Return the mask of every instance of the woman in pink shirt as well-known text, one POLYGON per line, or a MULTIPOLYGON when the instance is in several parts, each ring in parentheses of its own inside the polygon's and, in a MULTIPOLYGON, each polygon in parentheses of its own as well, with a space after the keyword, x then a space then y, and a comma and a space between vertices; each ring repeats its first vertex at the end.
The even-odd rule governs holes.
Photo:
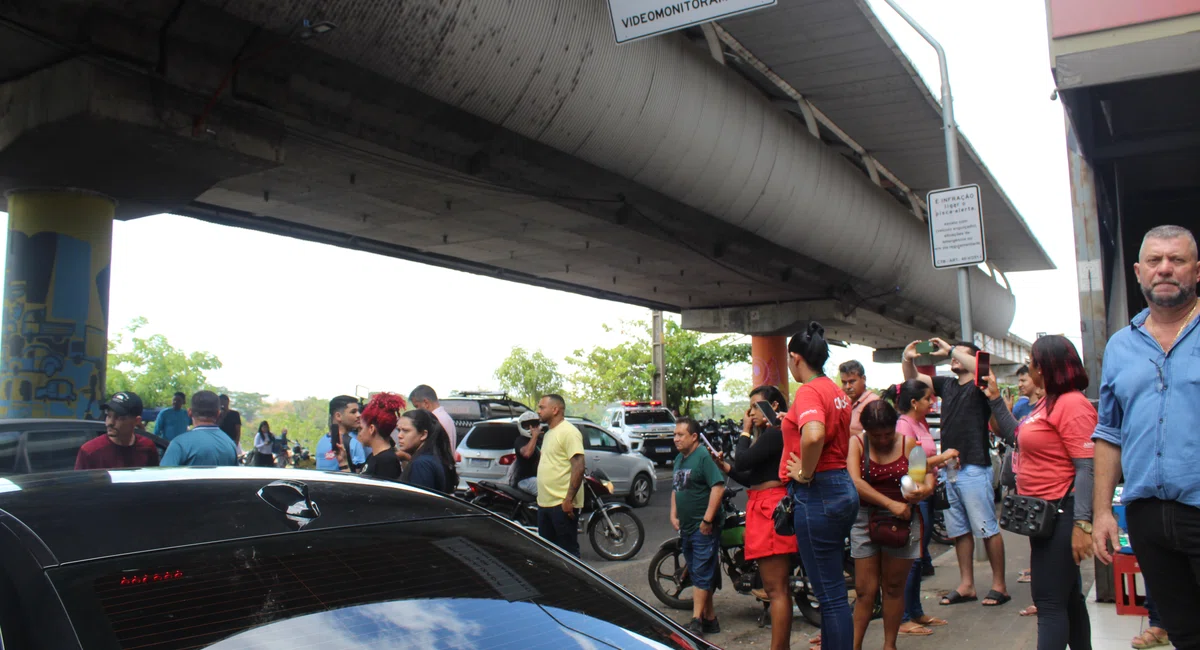
MULTIPOLYGON (((897 433, 915 440, 923 449, 927 458, 927 470, 931 472, 951 458, 957 456, 957 450, 951 450, 942 456, 937 455, 937 445, 930 432, 926 419, 927 414, 932 410, 935 398, 933 388, 916 378, 889 388, 884 394, 884 398, 895 403, 901 414, 896 426, 897 433)), ((914 562, 907 580, 905 595, 905 611, 899 634, 903 636, 926 636, 933 633, 929 628, 947 625, 947 621, 925 614, 921 604, 920 587, 932 532, 932 499, 920 501, 919 506, 923 527, 921 541, 922 561, 914 562)))

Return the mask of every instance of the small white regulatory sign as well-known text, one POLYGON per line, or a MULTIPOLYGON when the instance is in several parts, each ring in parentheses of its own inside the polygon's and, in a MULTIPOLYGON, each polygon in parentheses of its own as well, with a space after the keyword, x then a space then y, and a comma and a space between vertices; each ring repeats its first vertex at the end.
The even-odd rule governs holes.
POLYGON ((942 269, 976 265, 987 260, 979 185, 972 184, 957 187, 931 191, 927 195, 928 221, 933 268, 942 269))
POLYGON ((739 14, 775 5, 778 0, 608 0, 616 42, 620 44, 739 14))

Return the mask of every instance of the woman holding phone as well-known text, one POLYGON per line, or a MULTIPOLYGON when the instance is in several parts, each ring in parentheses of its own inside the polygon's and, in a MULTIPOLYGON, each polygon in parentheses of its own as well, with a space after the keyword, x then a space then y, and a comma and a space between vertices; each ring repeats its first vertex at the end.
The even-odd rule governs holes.
POLYGON ((765 593, 755 591, 757 597, 770 603, 771 625, 771 650, 781 650, 789 647, 793 605, 789 588, 789 577, 792 567, 792 558, 797 551, 796 536, 782 536, 775 532, 773 514, 776 507, 787 491, 778 475, 783 453, 783 436, 777 414, 787 410, 787 399, 776 386, 765 385, 755 388, 750 395, 751 405, 743 422, 743 429, 737 440, 735 461, 732 465, 718 456, 716 461, 723 471, 748 489, 744 554, 745 560, 756 560, 765 593))

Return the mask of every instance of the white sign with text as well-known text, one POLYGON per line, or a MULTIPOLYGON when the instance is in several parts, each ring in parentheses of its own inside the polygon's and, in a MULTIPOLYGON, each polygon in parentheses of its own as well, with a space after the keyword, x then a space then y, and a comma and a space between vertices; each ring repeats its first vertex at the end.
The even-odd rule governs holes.
POLYGON ((977 265, 987 260, 979 185, 972 184, 958 187, 931 191, 927 194, 928 222, 933 266, 937 269, 942 269, 977 265))
POLYGON ((616 42, 620 44, 739 14, 775 5, 778 0, 608 0, 616 42))

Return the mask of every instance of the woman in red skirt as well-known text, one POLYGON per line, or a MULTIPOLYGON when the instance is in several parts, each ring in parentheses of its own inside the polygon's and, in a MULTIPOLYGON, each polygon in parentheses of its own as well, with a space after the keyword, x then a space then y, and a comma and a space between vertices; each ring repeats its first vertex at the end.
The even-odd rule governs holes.
POLYGON ((770 603, 772 637, 771 650, 788 649, 793 613, 789 582, 793 556, 797 553, 797 540, 795 536, 776 535, 772 514, 786 490, 778 476, 783 448, 782 430, 777 426, 771 426, 765 414, 753 404, 759 401, 767 402, 780 416, 787 408, 787 399, 777 387, 766 385, 754 389, 750 395, 751 405, 743 422, 743 430, 738 439, 734 465, 720 459, 721 467, 730 477, 749 488, 746 511, 745 560, 756 560, 766 593, 757 595, 770 603))

